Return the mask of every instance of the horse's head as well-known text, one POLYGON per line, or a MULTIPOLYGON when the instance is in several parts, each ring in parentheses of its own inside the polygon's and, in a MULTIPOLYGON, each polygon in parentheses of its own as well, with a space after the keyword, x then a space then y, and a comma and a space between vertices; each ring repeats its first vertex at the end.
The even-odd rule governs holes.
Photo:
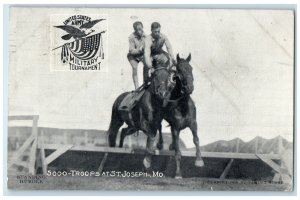
POLYGON ((175 84, 175 83, 173 80, 174 72, 165 67, 159 67, 155 69, 152 75, 153 77, 151 85, 152 89, 152 93, 161 100, 163 100, 163 106, 165 106, 170 97, 172 89, 174 88, 175 84))
POLYGON ((192 93, 194 89, 194 85, 193 82, 194 80, 192 71, 192 67, 189 63, 191 60, 191 54, 185 59, 179 57, 179 54, 177 54, 177 63, 176 68, 177 72, 177 76, 180 82, 184 93, 190 94, 192 93))

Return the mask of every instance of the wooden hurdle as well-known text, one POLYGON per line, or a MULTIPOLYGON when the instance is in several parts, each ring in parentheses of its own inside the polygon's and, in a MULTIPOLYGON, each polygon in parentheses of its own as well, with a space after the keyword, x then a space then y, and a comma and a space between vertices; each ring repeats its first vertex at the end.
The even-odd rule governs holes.
MULTIPOLYGON (((278 165, 275 161, 274 163, 274 160, 280 161, 283 149, 282 139, 279 135, 278 142, 278 150, 277 154, 259 154, 258 151, 258 138, 255 139, 255 154, 252 155, 254 155, 260 160, 269 166, 271 169, 275 171, 275 175, 274 176, 273 181, 282 181, 287 182, 291 181, 291 177, 288 176, 285 171, 287 170, 283 168, 280 163, 278 165)), ((236 158, 232 158, 231 156, 231 158, 224 169, 220 177, 221 180, 225 179, 233 163, 236 158)), ((238 139, 237 139, 235 152, 238 153, 239 151, 239 144, 240 140, 238 139)), ((244 159, 248 159, 250 158, 246 158, 244 159)), ((264 145, 263 143, 262 146, 264 145)))
MULTIPOLYGON (((225 179, 231 167, 233 162, 234 162, 234 158, 231 158, 227 165, 226 166, 220 177, 221 180, 225 179)), ((238 153, 239 151, 239 139, 235 140, 237 141, 236 146, 235 152, 238 153)))
MULTIPOLYGON (((46 173, 47 166, 53 161, 61 155, 68 151, 77 151, 96 152, 100 152, 105 154, 101 161, 98 170, 100 172, 102 172, 109 154, 111 153, 124 154, 133 154, 146 155, 146 149, 122 148, 103 147, 89 146, 66 145, 50 144, 38 143, 38 147, 43 153, 45 149, 46 150, 54 150, 54 152, 46 158, 42 153, 43 167, 43 173, 46 173)), ((263 162, 268 165, 271 169, 275 171, 274 181, 279 181, 286 177, 286 174, 284 174, 284 169, 278 164, 273 161, 280 161, 281 157, 280 153, 274 154, 246 153, 239 153, 239 139, 237 142, 235 152, 201 152, 202 157, 207 158, 213 158, 230 159, 219 178, 222 180, 225 179, 230 170, 233 163, 235 159, 259 160, 263 162)), ((162 156, 174 156, 176 152, 167 150, 155 150, 153 155, 162 156)), ((183 157, 195 157, 195 151, 181 151, 183 157)), ((291 180, 289 178, 287 182, 291 180)))
POLYGON ((56 145, 55 148, 51 148, 52 151, 53 150, 55 151, 46 157, 45 150, 51 150, 44 145, 44 134, 42 131, 41 136, 39 140, 38 147, 38 148, 40 152, 40 157, 42 168, 43 174, 45 174, 47 173, 48 165, 63 154, 69 150, 74 146, 72 145, 65 145, 67 144, 61 145, 56 145))
MULTIPOLYGON (((50 155, 46 158, 43 155, 43 160, 44 160, 43 164, 44 168, 43 169, 43 173, 46 173, 47 166, 53 161, 61 155, 67 151, 77 151, 96 152, 100 152, 105 154, 100 164, 98 171, 102 172, 109 153, 128 154, 135 154, 145 155, 146 151, 145 149, 121 148, 102 147, 88 146, 77 146, 67 145, 49 144, 45 144, 39 143, 37 148, 43 151, 46 149, 49 150, 55 150, 55 152, 50 155)), ((226 152, 201 152, 203 158, 226 158, 230 159, 229 163, 228 163, 220 177, 220 179, 225 179, 229 171, 234 160, 235 159, 261 160, 265 163, 269 165, 274 170, 279 172, 279 166, 272 160, 280 160, 280 156, 277 154, 256 154, 250 153, 226 152)), ((162 156, 173 156, 175 155, 174 151, 164 150, 155 150, 153 155, 162 156)), ((195 157, 195 151, 182 151, 182 156, 187 157, 195 157)))
POLYGON ((8 119, 9 121, 18 120, 32 120, 32 131, 30 136, 29 137, 23 144, 14 154, 11 159, 8 160, 8 168, 11 168, 13 165, 20 166, 27 168, 30 174, 36 174, 36 169, 35 165, 36 161, 37 143, 38 133, 38 122, 39 116, 37 115, 26 115, 22 116, 9 116, 8 119), (25 154, 23 153, 30 148, 29 159, 29 161, 27 162, 22 161, 21 157, 25 154))
MULTIPOLYGON (((146 151, 145 149, 121 148, 117 148, 93 146, 87 146, 67 144, 46 144, 44 142, 44 133, 42 132, 38 136, 38 123, 39 115, 33 115, 31 116, 27 115, 25 116, 9 116, 9 120, 33 120, 32 128, 32 132, 28 139, 23 144, 14 154, 8 163, 8 168, 14 165, 28 168, 30 174, 36 174, 37 165, 37 161, 40 161, 40 165, 42 169, 43 174, 47 174, 48 165, 67 151, 75 151, 98 152, 104 153, 104 156, 97 171, 102 171, 109 154, 111 153, 128 154, 136 154, 145 155, 146 151), (30 149, 29 158, 29 162, 25 162, 20 159, 26 149, 30 149), (45 151, 48 150, 53 150, 51 154, 46 156, 45 151), (36 157, 37 154, 40 157, 36 157)), ((219 178, 224 180, 228 174, 235 159, 241 159, 260 160, 269 166, 275 173, 274 180, 278 181, 283 179, 283 177, 287 177, 282 166, 273 161, 280 161, 283 147, 282 146, 282 138, 279 136, 278 145, 278 152, 275 154, 264 154, 258 153, 258 145, 256 139, 255 148, 255 153, 239 153, 239 139, 237 139, 235 150, 235 152, 201 152, 203 158, 218 158, 229 159, 229 162, 228 162, 219 178)), ((164 150, 155 150, 154 155, 169 156, 174 156, 174 151, 164 150)), ((195 157, 195 151, 181 151, 183 157, 195 157)), ((87 144, 87 133, 85 133, 85 141, 87 144)), ((63 134, 66 141, 66 133, 63 134)), ((290 181, 291 177, 286 179, 290 181)))

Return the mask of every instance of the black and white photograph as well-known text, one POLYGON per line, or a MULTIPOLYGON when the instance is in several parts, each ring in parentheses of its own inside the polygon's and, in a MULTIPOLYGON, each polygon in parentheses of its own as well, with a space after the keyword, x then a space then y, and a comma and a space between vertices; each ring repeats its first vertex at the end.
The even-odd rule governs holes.
POLYGON ((146 191, 269 191, 292 192, 294 187, 294 124, 295 14, 293 9, 277 9, 139 8, 127 8, 75 7, 70 5, 61 7, 41 6, 10 6, 9 11, 8 121, 7 146, 7 188, 12 191, 27 190, 33 191, 42 190, 146 191))

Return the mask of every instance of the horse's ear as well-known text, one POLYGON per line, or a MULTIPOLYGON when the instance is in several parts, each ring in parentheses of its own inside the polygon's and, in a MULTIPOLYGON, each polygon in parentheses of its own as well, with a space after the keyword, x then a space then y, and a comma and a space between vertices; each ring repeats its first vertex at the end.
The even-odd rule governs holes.
POLYGON ((177 63, 181 60, 180 59, 179 55, 178 53, 176 57, 177 63))
POLYGON ((191 53, 189 53, 189 55, 186 59, 187 62, 189 63, 191 60, 191 53))

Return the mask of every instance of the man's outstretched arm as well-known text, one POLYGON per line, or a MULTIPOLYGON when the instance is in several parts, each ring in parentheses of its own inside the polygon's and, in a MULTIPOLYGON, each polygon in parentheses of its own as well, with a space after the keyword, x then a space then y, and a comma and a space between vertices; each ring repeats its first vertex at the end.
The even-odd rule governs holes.
POLYGON ((175 56, 174 58, 173 50, 171 44, 166 36, 165 41, 166 48, 169 54, 170 58, 172 62, 175 61, 175 56))

